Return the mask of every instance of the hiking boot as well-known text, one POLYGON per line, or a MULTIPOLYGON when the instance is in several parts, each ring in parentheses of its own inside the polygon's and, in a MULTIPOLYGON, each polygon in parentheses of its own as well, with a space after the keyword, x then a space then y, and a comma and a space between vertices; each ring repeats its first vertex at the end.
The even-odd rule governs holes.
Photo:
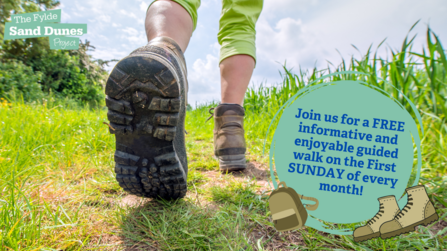
POLYGON ((126 57, 118 62, 110 74, 106 86, 106 104, 108 108, 109 132, 115 134, 116 144, 116 150, 114 155, 116 178, 122 188, 129 193, 142 197, 172 199, 181 198, 186 195, 187 183, 187 161, 185 145, 184 125, 186 104, 187 85, 185 61, 181 49, 172 39, 165 37, 159 37, 152 40, 146 45, 136 50, 126 57))
POLYGON ((415 227, 419 225, 427 225, 435 221, 439 218, 432 203, 429 199, 424 186, 420 185, 405 189, 408 196, 408 201, 406 205, 402 210, 393 220, 386 222, 380 227, 381 237, 383 239, 385 239, 405 233, 407 233, 415 230, 415 227))
POLYGON ((355 229, 353 234, 354 238, 354 241, 358 242, 365 241, 370 239, 379 237, 381 235, 380 231, 380 227, 383 223, 393 219, 399 212, 399 207, 394 196, 393 195, 389 196, 378 198, 380 205, 379 212, 364 226, 355 229))
POLYGON ((246 161, 245 157, 246 147, 244 135, 243 123, 245 114, 244 109, 242 106, 235 104, 219 104, 214 110, 214 152, 219 161, 220 171, 236 171, 246 169, 246 161))

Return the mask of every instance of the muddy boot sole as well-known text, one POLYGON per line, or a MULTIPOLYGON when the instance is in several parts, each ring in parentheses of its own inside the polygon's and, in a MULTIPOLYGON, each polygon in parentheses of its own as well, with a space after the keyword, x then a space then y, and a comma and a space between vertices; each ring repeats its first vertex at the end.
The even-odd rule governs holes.
POLYGON ((390 238, 396 236, 414 231, 415 231, 415 227, 421 225, 427 226, 432 223, 439 219, 438 215, 436 213, 421 221, 415 223, 411 225, 404 228, 399 229, 388 233, 381 234, 381 238, 384 239, 390 238))
POLYGON ((220 170, 223 172, 242 171, 246 169, 246 161, 245 154, 241 154, 237 155, 231 155, 217 156, 219 163, 220 170))
POLYGON ((115 135, 116 143, 116 150, 114 155, 116 179, 121 187, 129 193, 142 197, 154 198, 175 199, 185 197, 187 190, 187 165, 184 132, 185 106, 183 85, 179 83, 181 77, 173 64, 158 54, 151 52, 143 53, 137 52, 119 61, 109 76, 106 87, 106 104, 108 108, 109 132, 115 135))

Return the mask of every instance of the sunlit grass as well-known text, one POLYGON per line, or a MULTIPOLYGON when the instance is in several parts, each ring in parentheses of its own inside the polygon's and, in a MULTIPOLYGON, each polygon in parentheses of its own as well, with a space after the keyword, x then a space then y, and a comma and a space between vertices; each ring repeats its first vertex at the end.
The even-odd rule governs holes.
MULTIPOLYGON (((12 101, 0 100, 0 250, 125 250, 131 247, 142 250, 255 250, 314 249, 398 250, 447 249, 447 229, 435 233, 429 227, 418 227, 417 231, 394 238, 383 240, 379 238, 360 243, 354 243, 351 236, 333 236, 309 228, 279 234, 272 226, 268 210, 267 195, 259 192, 260 183, 251 178, 244 179, 217 173, 217 162, 213 155, 213 121, 204 122, 210 115, 207 110, 216 103, 201 106, 187 113, 186 132, 189 167, 187 198, 174 202, 146 200, 129 197, 117 184, 113 170, 114 139, 103 122, 107 121, 105 110, 78 106, 50 98, 39 103, 25 104, 19 100, 12 101)), ((401 52, 392 52, 391 59, 378 59, 369 52, 360 60, 353 59, 349 69, 344 62, 336 69, 367 71, 373 76, 366 80, 393 93, 377 77, 387 79, 411 98, 423 115, 424 132, 422 153, 423 163, 420 182, 425 185, 441 219, 447 222, 447 151, 446 100, 447 82, 446 77, 447 65, 441 44, 432 36, 425 53, 410 53, 411 41, 405 41, 401 52), (422 65, 413 68, 416 58, 422 65)), ((285 70, 283 83, 269 88, 263 87, 249 90, 245 103, 246 113, 245 126, 248 149, 247 160, 261 163, 266 169, 267 158, 261 156, 265 134, 273 116, 282 104, 307 83, 328 72, 315 71, 297 75, 285 70)))

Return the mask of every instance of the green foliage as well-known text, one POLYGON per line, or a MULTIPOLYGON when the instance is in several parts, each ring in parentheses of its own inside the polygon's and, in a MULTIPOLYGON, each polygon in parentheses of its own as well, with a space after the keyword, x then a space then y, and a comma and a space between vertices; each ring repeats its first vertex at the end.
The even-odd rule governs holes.
MULTIPOLYGON (((10 65, 14 62, 26 70, 27 78, 14 78, 18 81, 24 81, 23 83, 11 82, 6 79, 1 82, 2 86, 0 90, 0 97, 5 97, 5 92, 1 90, 10 90, 14 88, 17 94, 23 96, 25 101, 31 101, 36 99, 42 91, 45 93, 53 92, 58 97, 62 98, 69 97, 84 103, 102 103, 104 99, 103 89, 103 85, 108 74, 103 67, 108 61, 102 61, 102 66, 90 56, 86 53, 93 48, 88 41, 84 43, 81 41, 79 50, 66 51, 62 50, 50 50, 50 49, 39 51, 39 55, 31 57, 19 59, 9 58, 0 58, 0 62, 4 65, 10 65), (31 85, 34 87, 38 86, 38 89, 15 88, 21 86, 29 86, 31 81, 35 82, 31 85), (33 91, 33 93, 28 92, 33 91)), ((2 69, 3 75, 8 76, 20 74, 12 67, 3 66, 2 69)))
MULTIPOLYGON (((103 89, 103 85, 108 74, 104 69, 104 65, 107 65, 111 61, 95 60, 87 53, 95 49, 88 41, 80 42, 79 50, 50 50, 48 38, 34 38, 0 41, 0 62, 7 64, 12 61, 16 62, 20 62, 24 65, 31 67, 32 71, 27 72, 40 77, 35 79, 35 84, 37 84, 44 93, 54 92, 57 97, 69 97, 84 103, 97 104, 103 102, 104 98, 103 89)), ((20 0, 7 0, 5 4, 0 6, 0 28, 2 35, 4 32, 4 22, 9 21, 11 14, 18 14, 53 9, 59 5, 59 1, 49 0, 30 1, 20 0)), ((30 77, 27 82, 19 83, 6 81, 2 82, 3 89, 8 90, 15 89, 17 95, 22 95, 25 101, 31 101, 36 99, 41 91, 36 90, 36 95, 33 93, 28 93, 29 89, 15 88, 19 86, 29 86, 30 77)), ((8 72, 4 69, 4 75, 16 75, 12 72, 8 72)), ((0 97, 5 97, 5 92, 0 92, 0 97)))
MULTIPOLYGON (((391 250, 443 250, 447 248, 447 237, 444 230, 436 233, 430 227, 419 226, 415 232, 385 240, 379 238, 360 243, 354 243, 351 236, 328 235, 310 228, 280 234, 274 230, 268 210, 267 198, 257 193, 259 183, 231 175, 217 175, 215 171, 192 169, 188 175, 188 197, 178 202, 167 202, 148 200, 135 200, 137 205, 126 207, 125 201, 133 197, 123 193, 116 181, 113 169, 114 139, 103 122, 107 120, 106 110, 93 110, 76 107, 50 99, 43 104, 29 104, 0 102, 0 250, 123 250, 136 246, 143 250, 159 249, 188 250, 253 250, 257 246, 256 250, 285 250, 289 247, 310 249, 391 250)), ((423 142, 421 183, 425 185, 442 221, 447 221, 447 179, 445 167, 447 152, 446 126, 444 121, 424 115, 423 126, 426 133, 423 142)), ((203 126, 209 110, 197 109, 187 113, 187 149, 190 168, 198 159, 212 159, 212 121, 203 126), (202 131, 208 131, 207 142, 200 141, 202 131)), ((271 121, 258 118, 256 126, 247 124, 246 132, 253 131, 258 126, 263 127, 271 121)), ((262 143, 252 143, 252 137, 247 148, 250 153, 256 148, 262 148, 262 143)), ((218 168, 215 161, 214 170, 218 168)))
POLYGON ((101 102, 104 98, 102 85, 107 76, 107 72, 90 57, 87 53, 91 47, 88 41, 84 43, 81 41, 79 50, 68 51, 58 50, 48 50, 42 51, 40 57, 31 58, 27 63, 33 67, 34 71, 44 73, 40 84, 43 91, 48 92, 52 90, 63 97, 68 96, 78 100, 85 101, 101 102))
POLYGON ((147 206, 128 210, 128 212, 122 209, 122 232, 127 239, 137 243, 133 246, 140 244, 146 244, 139 250, 149 250, 149 246, 155 250, 253 250, 249 242, 247 234, 243 229, 249 227, 250 223, 246 221, 242 208, 234 208, 234 210, 222 211, 216 211, 204 208, 195 204, 182 201, 154 201, 147 206))
POLYGON ((264 212, 268 212, 266 205, 266 201, 261 199, 263 197, 256 194, 255 189, 260 186, 256 183, 256 179, 242 183, 239 181, 235 181, 233 177, 230 174, 228 178, 229 180, 225 187, 217 186, 212 186, 210 189, 212 200, 217 202, 224 203, 229 203, 235 205, 247 207, 250 211, 252 209, 257 211, 264 212))
POLYGON ((14 60, 10 60, 2 63, 0 60, 0 97, 15 96, 15 93, 19 93, 22 94, 25 100, 35 100, 43 97, 44 96, 39 84, 38 83, 41 79, 42 75, 41 72, 34 73, 31 67, 24 65, 22 62, 14 60))
POLYGON ((26 57, 28 51, 30 53, 30 47, 33 47, 31 51, 39 51, 44 49, 47 38, 38 38, 22 39, 10 40, 4 41, 3 39, 5 24, 5 22, 9 22, 11 15, 42 11, 52 9, 59 6, 60 2, 55 0, 0 0, 0 46, 2 49, 2 54, 6 54, 8 58, 16 56, 26 57))

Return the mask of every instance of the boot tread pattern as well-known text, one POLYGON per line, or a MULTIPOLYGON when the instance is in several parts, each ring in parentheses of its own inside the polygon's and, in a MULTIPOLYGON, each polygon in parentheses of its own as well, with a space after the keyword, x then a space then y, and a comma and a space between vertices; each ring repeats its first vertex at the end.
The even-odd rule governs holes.
POLYGON ((174 152, 155 157, 155 162, 147 166, 149 161, 145 159, 139 163, 140 157, 126 153, 116 151, 115 156, 115 167, 116 179, 121 187, 126 191, 135 195, 153 198, 159 196, 163 198, 181 198, 186 195, 187 187, 182 168, 176 157, 174 152))
MULTIPOLYGON (((154 152, 149 156, 140 156, 146 154, 136 154, 134 150, 118 141, 118 137, 125 135, 138 138, 138 135, 153 137, 153 142, 160 140, 172 142, 176 133, 181 103, 178 84, 174 76, 168 68, 159 63, 154 66, 162 69, 147 79, 135 79, 133 73, 128 73, 120 67, 120 61, 110 74, 106 87, 106 105, 108 109, 107 117, 109 121, 109 132, 117 136, 116 150, 114 155, 116 179, 121 187, 127 192, 141 197, 174 199, 186 196, 187 187, 185 171, 172 146, 159 148, 158 144, 150 145, 154 152)), ((147 60, 139 58, 135 60, 147 60)))

